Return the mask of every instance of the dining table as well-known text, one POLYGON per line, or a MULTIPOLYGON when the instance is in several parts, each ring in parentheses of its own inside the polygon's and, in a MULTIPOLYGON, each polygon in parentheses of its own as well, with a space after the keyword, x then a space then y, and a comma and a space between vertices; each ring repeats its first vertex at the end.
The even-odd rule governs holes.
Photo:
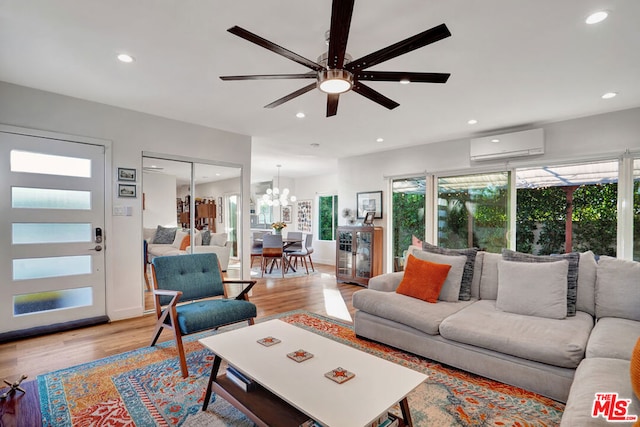
MULTIPOLYGON (((302 243, 304 239, 296 238, 292 238, 284 237, 282 238, 283 246, 283 254, 286 249, 297 243, 302 243)), ((287 258, 283 256, 284 259, 287 264, 285 271, 285 273, 289 269, 291 269, 295 274, 296 270, 286 259, 287 258)), ((255 237, 254 242, 262 243, 264 239, 260 238, 256 238, 255 237)))

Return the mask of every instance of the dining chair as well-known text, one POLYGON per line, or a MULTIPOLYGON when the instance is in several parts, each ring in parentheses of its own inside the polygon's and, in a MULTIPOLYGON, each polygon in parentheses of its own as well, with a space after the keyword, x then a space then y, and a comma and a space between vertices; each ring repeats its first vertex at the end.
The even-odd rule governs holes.
POLYGON ((153 338, 150 345, 154 346, 164 329, 172 330, 178 350, 182 375, 185 379, 189 375, 186 360, 182 336, 206 330, 217 329, 222 326, 244 321, 252 325, 257 314, 256 306, 249 301, 248 293, 255 284, 256 280, 224 280, 217 255, 213 253, 203 253, 156 257, 152 260, 153 290, 157 318, 153 338), (229 292, 226 286, 229 284, 248 285, 233 298, 227 298, 229 292))
POLYGON ((304 249, 294 252, 287 253, 288 259, 290 266, 294 261, 296 266, 298 259, 301 259, 301 262, 304 262, 306 273, 309 274, 308 267, 307 259, 311 263, 312 269, 315 273, 315 269, 310 255, 314 252, 313 245, 313 234, 307 234, 305 240, 305 245, 304 249))
POLYGON ((262 239, 264 235, 270 233, 267 231, 265 232, 254 232, 252 235, 252 240, 251 257, 250 268, 254 267, 253 266, 254 258, 260 258, 260 262, 262 262, 262 239))
POLYGON ((264 277, 264 273, 268 266, 269 262, 271 262, 270 270, 269 273, 271 273, 275 263, 276 267, 279 259, 281 264, 282 277, 284 278, 284 275, 286 263, 286 259, 284 255, 283 246, 282 235, 278 234, 264 234, 263 239, 262 250, 261 277, 264 277))
POLYGON ((299 240, 299 242, 294 243, 290 244, 285 250, 285 253, 294 252, 295 252, 299 251, 303 249, 302 240, 303 242, 303 233, 301 232, 296 232, 292 231, 287 233, 287 239, 295 240, 299 240))

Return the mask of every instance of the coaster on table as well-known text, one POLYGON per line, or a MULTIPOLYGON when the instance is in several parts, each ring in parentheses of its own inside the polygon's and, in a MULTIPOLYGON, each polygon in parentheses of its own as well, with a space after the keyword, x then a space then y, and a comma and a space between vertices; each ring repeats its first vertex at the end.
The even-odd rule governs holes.
POLYGON ((261 339, 257 341, 260 344, 268 347, 279 343, 282 341, 278 339, 270 336, 261 339))
POLYGON ((310 353, 304 350, 301 349, 287 354, 287 356, 297 362, 302 362, 309 359, 313 357, 313 354, 310 353))
POLYGON ((326 377, 340 384, 341 384, 349 380, 355 376, 355 374, 340 367, 335 369, 324 374, 326 377))

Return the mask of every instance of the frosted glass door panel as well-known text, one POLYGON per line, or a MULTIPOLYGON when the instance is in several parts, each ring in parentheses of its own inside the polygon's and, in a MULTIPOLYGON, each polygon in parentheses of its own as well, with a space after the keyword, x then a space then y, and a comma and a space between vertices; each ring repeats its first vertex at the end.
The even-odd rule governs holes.
POLYGON ((55 310, 83 307, 92 305, 93 301, 92 287, 83 287, 85 288, 68 289, 49 292, 43 292, 28 294, 16 295, 13 302, 14 310, 14 315, 22 315, 55 310))
POLYGON ((91 274, 92 270, 92 257, 88 255, 81 256, 49 257, 45 258, 13 259, 13 280, 22 280, 70 276, 86 274, 91 274))
POLYGON ((91 210, 91 192, 87 191, 66 190, 37 188, 13 187, 11 196, 12 208, 41 209, 60 209, 91 210))
POLYGON ((11 150, 11 172, 20 172, 55 175, 64 176, 83 177, 87 178, 91 177, 91 160, 87 159, 62 156, 16 150, 11 150))
POLYGON ((12 244, 36 244, 59 243, 92 242, 91 228, 91 224, 87 223, 14 223, 12 226, 12 244))

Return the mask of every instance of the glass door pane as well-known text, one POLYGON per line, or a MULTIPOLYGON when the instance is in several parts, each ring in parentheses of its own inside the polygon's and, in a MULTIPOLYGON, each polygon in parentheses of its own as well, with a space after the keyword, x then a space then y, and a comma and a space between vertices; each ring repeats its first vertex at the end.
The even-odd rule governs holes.
POLYGON ((423 241, 425 238, 425 214, 426 192, 426 177, 414 177, 394 180, 392 183, 393 194, 392 192, 392 248, 394 260, 393 271, 399 271, 403 270, 404 253, 415 240, 423 241))

